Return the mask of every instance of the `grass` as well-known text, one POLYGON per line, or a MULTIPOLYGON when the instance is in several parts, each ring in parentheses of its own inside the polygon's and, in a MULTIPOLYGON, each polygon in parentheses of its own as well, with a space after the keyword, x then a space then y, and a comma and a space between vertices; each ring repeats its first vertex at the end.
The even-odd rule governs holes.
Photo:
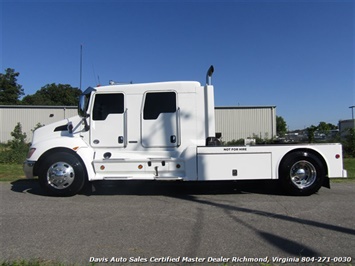
MULTIPOLYGON (((0 164, 0 181, 14 181, 20 179, 25 178, 25 176, 21 164, 0 164)), ((355 158, 345 158, 344 161, 344 168, 347 170, 348 174, 348 179, 352 179, 355 180, 355 158)))
POLYGON ((345 158, 344 161, 344 168, 347 170, 348 174, 348 178, 350 178, 355 179, 355 158, 345 158))
POLYGON ((23 169, 21 164, 0 164, 0 181, 14 181, 23 178, 25 178, 25 173, 24 175, 23 169))
MULTIPOLYGON (((36 260, 20 260, 16 261, 8 261, 2 262, 1 261, 0 266, 42 266, 46 265, 50 266, 54 265, 53 266, 56 264, 50 264, 42 261, 36 260)), ((59 265, 58 263, 57 265, 59 265)))
MULTIPOLYGON (((6 261, 0 262, 0 266, 65 266, 69 265, 76 266, 76 264, 70 264, 52 261, 48 261, 40 259, 34 259, 32 260, 22 260, 6 261)), ((95 265, 93 264, 87 264, 90 265, 95 265)))

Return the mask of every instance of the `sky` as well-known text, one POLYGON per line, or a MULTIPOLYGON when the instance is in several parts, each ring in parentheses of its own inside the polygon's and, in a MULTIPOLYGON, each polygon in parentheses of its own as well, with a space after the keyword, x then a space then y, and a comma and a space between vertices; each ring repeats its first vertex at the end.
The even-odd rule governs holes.
POLYGON ((53 83, 69 84, 74 87, 80 87, 80 50, 82 46, 82 91, 91 86, 108 84, 110 80, 133 83, 190 80, 205 83, 207 70, 211 64, 215 69, 212 79, 215 91, 215 106, 276 106, 276 114, 284 118, 290 130, 302 129, 322 121, 337 125, 339 120, 351 119, 352 113, 349 107, 355 105, 355 1, 349 0, 250 0, 221 1, 175 0, 116 1, 112 0, 58 0, 54 1, 36 0, 0 0, 1 31, 0 38, 0 66, 2 74, 9 67, 20 73, 18 80, 26 95, 33 94, 43 86, 53 83))

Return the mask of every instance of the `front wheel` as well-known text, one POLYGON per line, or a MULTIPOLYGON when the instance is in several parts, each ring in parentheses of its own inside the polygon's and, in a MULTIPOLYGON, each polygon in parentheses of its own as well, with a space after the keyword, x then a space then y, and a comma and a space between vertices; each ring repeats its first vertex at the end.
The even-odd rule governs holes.
POLYGON ((87 178, 85 169, 80 159, 73 154, 66 152, 57 152, 59 153, 54 153, 48 156, 41 165, 39 175, 39 182, 42 188, 48 193, 52 195, 59 196, 71 196, 77 194, 83 187, 87 178))
POLYGON ((326 176, 326 172, 323 164, 319 158, 312 153, 303 151, 298 151, 288 154, 282 161, 279 170, 279 177, 282 185, 287 192, 293 195, 310 195, 315 193, 322 187, 323 181, 326 176))

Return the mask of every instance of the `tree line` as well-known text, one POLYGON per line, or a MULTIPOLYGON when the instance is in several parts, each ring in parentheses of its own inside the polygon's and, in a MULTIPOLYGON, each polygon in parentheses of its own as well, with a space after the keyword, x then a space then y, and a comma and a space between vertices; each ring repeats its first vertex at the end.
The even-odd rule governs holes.
MULTIPOLYGON (((7 68, 4 73, 0 73, 0 105, 41 105, 64 106, 77 106, 78 98, 82 92, 79 88, 66 84, 58 84, 52 83, 44 86, 38 90, 32 95, 27 95, 21 99, 24 94, 24 90, 20 84, 18 84, 17 79, 20 73, 11 68, 7 68)), ((287 132, 287 124, 282 116, 277 116, 276 118, 277 136, 283 137, 287 132)), ((309 131, 313 132, 317 130, 328 130, 336 128, 336 126, 322 122, 316 127, 312 125, 309 129, 309 131)))
POLYGON ((82 92, 79 88, 70 86, 69 84, 57 84, 53 83, 45 85, 38 90, 32 95, 25 95, 22 85, 18 84, 17 80, 20 74, 20 73, 11 68, 7 68, 4 73, 0 73, 0 105, 42 105, 65 106, 77 106, 78 98, 82 92), (22 95, 24 97, 21 99, 22 95))
MULTIPOLYGON (((54 83, 43 86, 32 95, 27 95, 21 99, 24 94, 24 90, 17 80, 20 73, 11 68, 7 68, 4 73, 0 73, 0 105, 42 105, 65 106, 76 106, 80 95, 82 92, 79 88, 66 84, 56 84, 54 83)), ((15 150, 23 152, 28 148, 25 143, 26 135, 22 131, 21 124, 18 124, 12 133, 13 140, 8 143, 10 148, 6 154, 6 159, 4 159, 5 152, 0 148, 0 162, 7 161, 13 161, 17 160, 17 155, 11 151, 15 150), (14 155, 16 159, 12 158, 14 155)), ((343 142, 345 154, 355 157, 355 129, 350 129, 345 139, 340 140, 339 135, 335 137, 337 141, 343 142)), ((320 122, 318 126, 313 125, 307 128, 308 136, 308 140, 310 143, 314 142, 314 134, 316 131, 321 132, 325 132, 337 129, 337 126, 324 122, 320 122)), ((277 135, 282 138, 287 132, 287 123, 281 116, 277 116, 276 119, 277 135)), ((264 143, 266 140, 261 139, 259 142, 264 143)), ((235 145, 239 140, 237 141, 232 141, 235 145)))

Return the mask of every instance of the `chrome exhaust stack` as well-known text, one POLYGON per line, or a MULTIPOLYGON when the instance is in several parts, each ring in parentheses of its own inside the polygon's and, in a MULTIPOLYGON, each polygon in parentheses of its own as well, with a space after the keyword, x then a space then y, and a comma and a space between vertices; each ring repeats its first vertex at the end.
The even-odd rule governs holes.
POLYGON ((206 79, 206 84, 208 85, 212 85, 212 75, 214 71, 214 69, 213 65, 211 65, 207 72, 206 79))

